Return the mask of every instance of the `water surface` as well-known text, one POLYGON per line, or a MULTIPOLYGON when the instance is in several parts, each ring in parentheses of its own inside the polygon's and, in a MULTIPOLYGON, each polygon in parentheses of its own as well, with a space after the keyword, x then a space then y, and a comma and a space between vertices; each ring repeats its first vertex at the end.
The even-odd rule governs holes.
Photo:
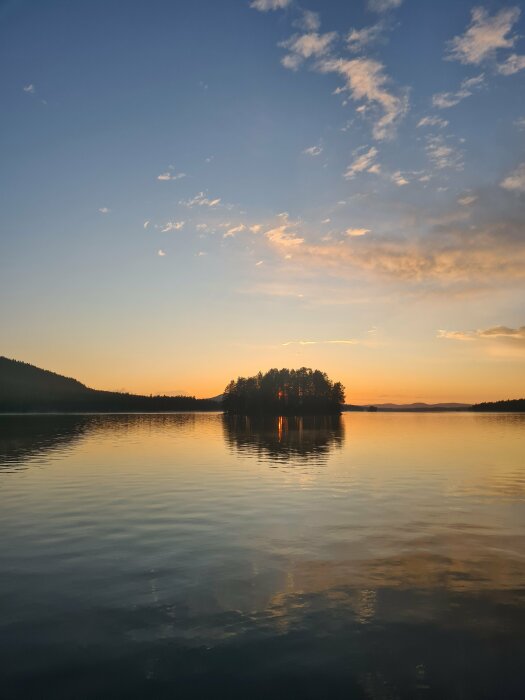
POLYGON ((0 417, 0 698, 166 697, 389 698, 524 698, 525 639, 525 416, 508 414, 351 414, 336 418, 266 420, 226 419, 218 414, 0 417))

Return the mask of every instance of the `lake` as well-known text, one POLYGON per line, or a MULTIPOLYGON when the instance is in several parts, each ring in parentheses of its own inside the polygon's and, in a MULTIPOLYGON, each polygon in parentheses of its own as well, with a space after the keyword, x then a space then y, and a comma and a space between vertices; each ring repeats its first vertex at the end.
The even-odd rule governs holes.
POLYGON ((444 699, 521 698, 525 697, 525 420, 524 414, 424 414, 350 413, 338 418, 270 419, 263 422, 213 414, 0 416, 0 698, 336 698, 357 699, 435 698, 444 699))

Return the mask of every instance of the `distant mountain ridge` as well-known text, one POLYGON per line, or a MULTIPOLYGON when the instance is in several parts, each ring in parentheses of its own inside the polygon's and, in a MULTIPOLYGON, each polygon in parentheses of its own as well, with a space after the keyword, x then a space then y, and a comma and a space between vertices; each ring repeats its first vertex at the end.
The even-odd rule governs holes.
POLYGON ((473 404, 454 402, 450 402, 431 404, 423 402, 414 402, 416 403, 404 404, 387 403, 383 404, 373 404, 380 410, 433 410, 437 409, 460 410, 468 409, 473 404))
POLYGON ((116 392, 102 391, 89 388, 77 380, 19 361, 0 356, 0 412, 133 412, 180 411, 193 410, 216 411, 218 407, 216 402, 189 396, 145 396, 116 392))
POLYGON ((343 410, 348 411, 375 411, 386 412, 390 411, 395 412, 407 412, 458 411, 470 410, 472 404, 465 403, 451 402, 431 404, 420 402, 415 403, 405 404, 388 403, 380 404, 354 405, 346 404, 343 410))

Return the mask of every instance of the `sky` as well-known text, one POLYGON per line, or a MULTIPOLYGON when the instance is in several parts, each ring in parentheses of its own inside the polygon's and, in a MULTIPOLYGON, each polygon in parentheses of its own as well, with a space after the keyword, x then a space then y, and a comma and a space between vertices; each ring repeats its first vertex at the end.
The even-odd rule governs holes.
POLYGON ((0 353, 76 378, 94 388, 146 393, 218 395, 230 379, 278 367, 314 367, 345 384, 348 403, 479 401, 525 396, 525 6, 517 2, 449 0, 82 0, 0 1, 0 340, 0 353))

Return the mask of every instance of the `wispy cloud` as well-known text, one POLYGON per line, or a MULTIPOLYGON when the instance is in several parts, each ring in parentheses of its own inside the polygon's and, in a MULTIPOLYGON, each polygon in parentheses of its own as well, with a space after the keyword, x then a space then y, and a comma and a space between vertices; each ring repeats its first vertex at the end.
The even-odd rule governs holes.
POLYGON ((22 87, 23 91, 29 94, 34 94, 36 90, 35 85, 31 83, 22 87))
POLYGON ((402 4, 402 0, 368 0, 368 8, 373 11, 381 13, 398 7, 402 4))
POLYGON ((354 237, 358 237, 363 236, 369 233, 370 233, 370 229, 364 228, 348 228, 345 232, 347 236, 354 237))
POLYGON ((186 177, 186 174, 184 172, 174 173, 168 171, 166 172, 161 174, 157 176, 157 180, 162 181, 167 181, 178 180, 186 177))
POLYGON ((441 136, 429 136, 427 139, 426 152, 428 157, 431 162, 438 170, 449 169, 461 170, 464 164, 462 152, 457 149, 448 142, 441 136))
POLYGON ((417 128, 428 127, 432 127, 445 128, 449 125, 449 121, 436 116, 425 116, 419 120, 418 125, 417 123, 417 128))
POLYGON ((324 274, 323 269, 335 276, 355 280, 358 272, 368 278, 391 283, 407 291, 412 288, 427 292, 462 294, 492 288, 514 288, 525 283, 525 249, 522 243, 522 226, 511 219, 491 220, 472 228, 468 222, 454 216, 448 221, 436 222, 430 233, 403 236, 366 235, 310 244, 293 229, 287 227, 267 239, 273 249, 285 259, 293 248, 294 258, 302 271, 309 270, 313 274, 324 274))
POLYGON ((233 237, 238 233, 244 232, 247 228, 245 224, 239 224, 239 225, 229 228, 223 235, 224 238, 231 237, 233 237))
POLYGON ((464 34, 455 37, 448 43, 446 58, 450 60, 457 60, 464 64, 470 64, 477 65, 488 59, 493 58, 499 49, 509 49, 513 47, 517 39, 516 35, 508 36, 520 15, 520 9, 516 7, 504 8, 492 16, 488 14, 487 10, 481 7, 476 7, 471 10, 471 22, 464 34))
POLYGON ((305 60, 312 57, 319 57, 325 55, 337 35, 336 31, 323 34, 319 34, 315 32, 312 32, 301 35, 296 35, 279 44, 290 52, 284 56, 281 63, 287 68, 296 71, 305 60))
POLYGON ((111 210, 107 207, 102 207, 98 209, 99 213, 103 214, 107 214, 110 213, 111 210))
POLYGON ((345 179, 353 179, 356 175, 364 172, 368 172, 374 174, 378 174, 380 171, 379 165, 376 161, 378 151, 376 147, 370 147, 366 152, 358 154, 360 149, 354 152, 354 156, 356 156, 353 161, 348 167, 344 174, 345 179))
POLYGON ((525 163, 522 163, 501 182, 501 187, 507 190, 518 192, 525 192, 525 163))
POLYGON ((286 213, 282 213, 279 217, 282 223, 266 231, 264 235, 268 242, 274 247, 285 254, 285 257, 289 255, 303 245, 304 241, 303 237, 297 235, 296 230, 298 223, 291 221, 286 213))
POLYGON ((180 230, 184 227, 185 223, 185 221, 169 221, 165 223, 161 229, 161 232, 165 233, 166 232, 176 231, 180 230))
POLYGON ((469 206, 477 201, 478 197, 475 195, 465 195, 457 199, 459 205, 464 206, 469 206))
POLYGON ((219 205, 221 201, 221 198, 217 198, 211 199, 206 196, 204 192, 200 192, 192 198, 188 200, 184 200, 180 202, 182 204, 188 207, 200 206, 215 207, 219 205))
POLYGON ((512 75, 521 70, 525 69, 525 55, 513 54, 507 58, 505 62, 502 63, 497 66, 497 70, 500 74, 508 76, 508 75, 512 75))
POLYGON ((157 255, 161 257, 162 257, 166 256, 166 252, 164 250, 160 249, 157 251, 157 255))
POLYGON ((357 58, 349 60, 342 58, 326 58, 319 60, 318 69, 323 73, 336 73, 344 77, 347 89, 354 100, 359 101, 364 100, 365 105, 379 108, 383 115, 376 120, 373 127, 373 135, 378 141, 393 137, 398 123, 408 110, 408 98, 407 94, 400 97, 392 93, 387 87, 389 79, 385 72, 383 63, 369 58, 357 58))
POLYGON ((494 339, 507 339, 525 344, 525 326, 514 328, 501 325, 485 329, 479 329, 471 331, 457 331, 439 330, 436 337, 447 339, 462 341, 468 341, 494 339))
POLYGON ((391 179, 396 185, 400 187, 405 186, 409 184, 409 181, 406 176, 402 171, 396 171, 391 175, 391 179))
POLYGON ((144 220, 143 228, 146 229, 149 227, 150 223, 149 219, 148 221, 147 219, 145 222, 144 220))
POLYGON ((317 31, 320 27, 320 18, 318 13, 310 10, 303 10, 300 19, 295 22, 295 25, 304 30, 308 32, 317 31))
POLYGON ((291 5, 292 0, 252 0, 250 7, 263 12, 274 10, 283 9, 291 5))
POLYGON ((473 95, 475 91, 479 89, 484 85, 485 80, 485 76, 482 72, 480 75, 463 80, 458 90, 454 92, 443 92, 433 95, 432 100, 433 105, 440 109, 446 109, 455 106, 465 99, 473 95))
POLYGON ((385 29, 385 24, 381 21, 371 26, 360 29, 352 28, 348 33, 346 37, 347 46, 349 50, 355 53, 363 51, 367 47, 377 42, 385 29))
POLYGON ((303 150, 303 154, 311 156, 318 156, 322 153, 323 149, 321 146, 312 146, 303 150))
POLYGON ((288 341, 282 344, 283 347, 294 345, 306 346, 309 345, 339 344, 346 345, 356 345, 360 343, 360 341, 355 339, 345 339, 341 340, 298 340, 288 341))

